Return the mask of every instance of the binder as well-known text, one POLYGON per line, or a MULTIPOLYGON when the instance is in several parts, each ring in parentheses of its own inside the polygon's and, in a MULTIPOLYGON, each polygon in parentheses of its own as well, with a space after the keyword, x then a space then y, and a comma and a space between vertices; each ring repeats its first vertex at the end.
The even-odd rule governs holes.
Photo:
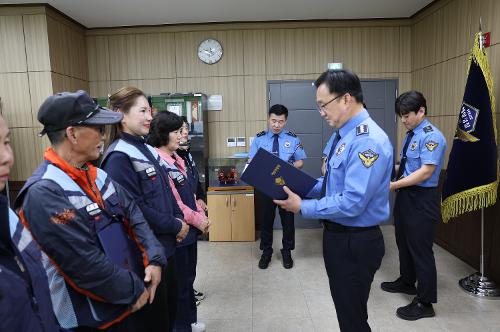
POLYGON ((302 171, 271 153, 261 147, 241 175, 241 180, 251 185, 261 192, 273 199, 285 199, 289 196, 283 191, 283 186, 285 185, 298 195, 304 197, 308 194, 318 181, 302 171))

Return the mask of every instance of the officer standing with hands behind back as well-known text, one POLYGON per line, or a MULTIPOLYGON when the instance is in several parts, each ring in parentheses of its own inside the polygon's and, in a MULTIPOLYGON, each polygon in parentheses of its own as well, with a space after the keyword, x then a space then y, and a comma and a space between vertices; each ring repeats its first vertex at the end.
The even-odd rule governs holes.
POLYGON ((406 320, 415 320, 426 317, 433 317, 435 313, 432 304, 437 302, 437 275, 434 255, 432 250, 435 232, 435 223, 440 219, 440 201, 437 187, 446 149, 446 141, 442 133, 426 119, 427 109, 426 101, 423 95, 417 91, 410 91, 404 93, 397 98, 395 105, 395 111, 408 131, 404 143, 400 156, 401 162, 398 168, 396 178, 390 185, 390 189, 398 191, 395 202, 394 213, 395 234, 399 253, 400 271, 400 277, 392 282, 383 282, 380 287, 385 291, 395 293, 404 293, 416 296, 409 305, 398 308, 396 312, 397 316, 406 320), (416 280, 418 284, 415 289, 416 280))
POLYGON ((371 331, 368 321, 367 303, 374 274, 379 268, 385 251, 382 233, 378 225, 389 218, 389 184, 393 161, 392 146, 386 134, 370 117, 363 105, 363 97, 360 81, 356 74, 347 70, 329 70, 320 75, 314 84, 317 88, 316 97, 319 112, 329 125, 336 129, 329 143, 330 148, 328 153, 325 176, 318 179, 318 183, 308 195, 317 199, 302 199, 285 186, 284 189, 288 196, 287 200, 274 200, 280 207, 295 213, 299 212, 306 218, 321 219, 324 228, 323 239, 323 252, 325 265, 329 280, 331 295, 334 302, 341 331, 371 331))
MULTIPOLYGON (((303 161, 306 157, 304 150, 299 138, 293 132, 284 130, 287 122, 288 114, 288 110, 284 105, 276 104, 270 108, 268 115, 268 131, 263 131, 257 134, 250 148, 249 155, 249 161, 253 158, 259 149, 262 148, 272 153, 283 160, 289 162, 299 169, 303 167, 303 161)), ((276 205, 271 198, 256 190, 256 212, 261 230, 261 239, 260 248, 263 252, 258 265, 260 269, 266 269, 270 263, 273 251, 273 226, 275 215, 276 205)), ((293 261, 291 253, 295 246, 294 214, 279 207, 281 222, 283 228, 282 251, 282 261, 284 268, 289 269, 293 267, 293 261)))

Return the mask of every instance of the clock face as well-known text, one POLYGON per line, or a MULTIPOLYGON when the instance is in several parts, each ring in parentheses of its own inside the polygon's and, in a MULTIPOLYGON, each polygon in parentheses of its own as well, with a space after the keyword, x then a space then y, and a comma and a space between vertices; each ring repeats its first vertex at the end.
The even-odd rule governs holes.
POLYGON ((213 39, 206 39, 199 44, 198 51, 198 55, 199 59, 205 63, 210 64, 214 64, 218 62, 221 58, 223 54, 223 49, 221 44, 217 40, 213 39))

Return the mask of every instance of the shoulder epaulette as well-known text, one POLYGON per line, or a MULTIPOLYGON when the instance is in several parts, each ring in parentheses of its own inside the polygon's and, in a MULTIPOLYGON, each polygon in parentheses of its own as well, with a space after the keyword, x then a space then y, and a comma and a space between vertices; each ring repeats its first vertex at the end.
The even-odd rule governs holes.
POLYGON ((255 135, 258 137, 260 137, 266 134, 266 131, 262 131, 258 133, 255 135))
POLYGON ((367 134, 369 133, 369 129, 367 124, 361 124, 356 127, 356 136, 367 134))
POLYGON ((428 133, 433 131, 433 129, 431 125, 429 125, 425 127, 424 126, 423 131, 426 133, 428 133))
POLYGON ((297 136, 294 132, 290 131, 289 131, 287 132, 286 133, 286 134, 292 136, 293 137, 297 137, 297 136))

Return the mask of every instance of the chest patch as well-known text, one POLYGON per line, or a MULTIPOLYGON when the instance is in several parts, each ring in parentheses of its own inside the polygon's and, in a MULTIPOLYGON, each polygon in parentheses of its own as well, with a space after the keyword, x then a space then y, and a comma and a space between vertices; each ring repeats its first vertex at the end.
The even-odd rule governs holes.
POLYGON ((150 167, 145 170, 147 176, 151 178, 156 176, 156 171, 154 167, 150 167))
POLYGON ((284 146, 285 148, 289 148, 291 145, 292 144, 288 141, 285 141, 284 146))
POLYGON ((410 150, 413 151, 416 149, 417 145, 418 145, 416 141, 413 141, 410 146, 410 150))
POLYGON ((430 141, 425 144, 425 145, 427 149, 431 152, 433 152, 434 151, 436 147, 438 147, 439 144, 437 142, 433 141, 430 141))
POLYGON ((90 216, 94 216, 100 213, 101 211, 98 204, 96 203, 92 203, 88 205, 87 205, 85 209, 90 216))
POLYGON ((378 160, 379 156, 380 155, 376 153, 370 149, 363 152, 359 152, 358 155, 364 167, 369 168, 374 165, 374 163, 378 160))

